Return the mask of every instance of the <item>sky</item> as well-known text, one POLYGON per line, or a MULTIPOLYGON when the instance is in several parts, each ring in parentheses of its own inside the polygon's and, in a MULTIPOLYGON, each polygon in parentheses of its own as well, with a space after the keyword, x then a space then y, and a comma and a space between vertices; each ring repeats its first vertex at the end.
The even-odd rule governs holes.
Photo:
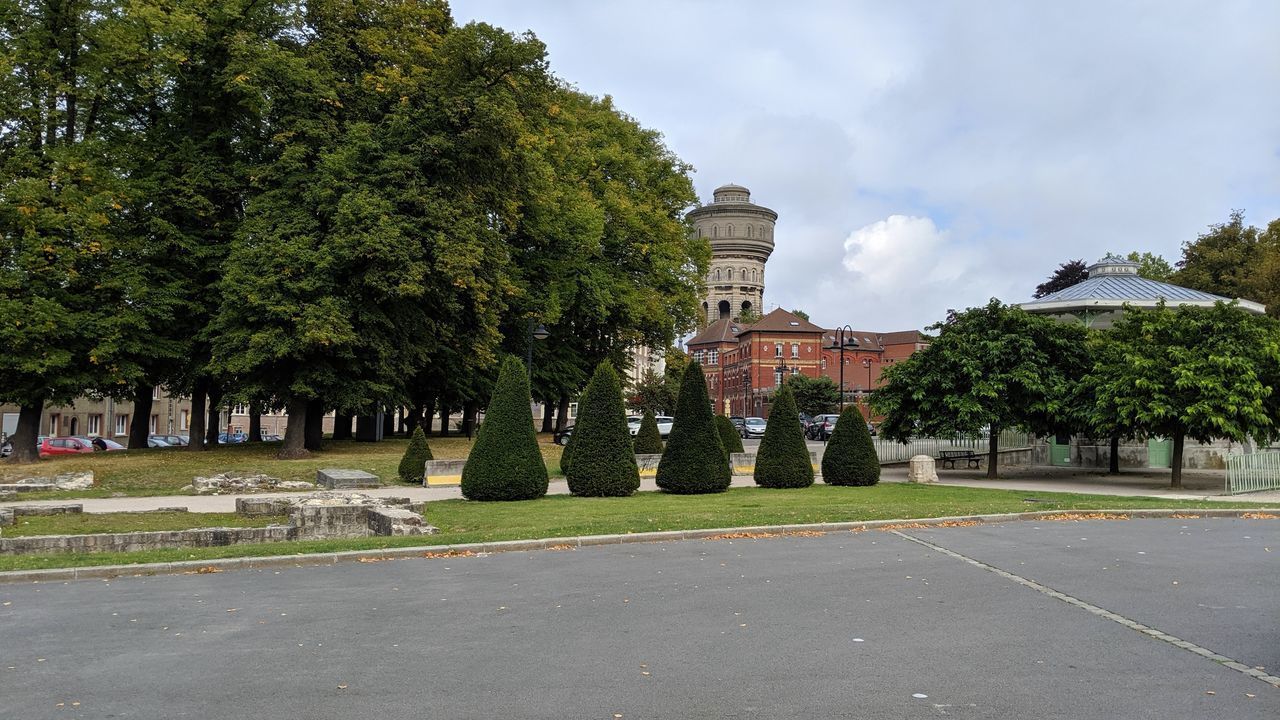
POLYGON ((483 21, 511 31, 531 31, 547 45, 552 72, 592 95, 611 95, 620 109, 663 135, 669 148, 695 168, 694 183, 704 204, 715 187, 731 182, 750 187, 753 201, 779 212, 774 252, 766 268, 765 307, 802 308, 819 324, 882 331, 921 329, 944 318, 947 310, 983 305, 990 297, 1021 303, 1061 263, 1077 257, 1091 263, 1108 252, 1150 251, 1176 262, 1183 244, 1243 208, 1247 222, 1262 227, 1280 214, 1280 2, 1187 1, 1054 3, 1015 1, 790 2, 670 0, 453 0, 458 22, 483 21))

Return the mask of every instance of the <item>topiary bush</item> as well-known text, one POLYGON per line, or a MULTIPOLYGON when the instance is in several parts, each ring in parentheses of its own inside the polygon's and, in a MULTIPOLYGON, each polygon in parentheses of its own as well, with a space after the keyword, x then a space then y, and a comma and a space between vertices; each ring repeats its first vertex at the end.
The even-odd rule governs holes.
POLYGON ((811 486, 814 481, 813 469, 802 429, 798 417, 794 396, 789 386, 784 384, 777 391, 774 396, 765 433, 757 449, 754 474, 755 482, 763 488, 801 488, 811 486))
POLYGON ((618 497, 630 495, 638 489, 640 481, 623 405, 621 385, 611 363, 604 361, 598 365, 579 402, 579 412, 570 443, 574 446, 570 467, 565 473, 570 492, 575 495, 599 497, 618 497))
POLYGON ((664 491, 677 494, 698 494, 722 492, 730 486, 731 470, 713 418, 702 369, 698 363, 690 362, 685 369, 677 402, 674 425, 659 463, 655 483, 664 491))
POLYGON ((434 459, 427 443, 426 437, 421 427, 417 427, 412 435, 398 468, 398 475, 401 481, 408 483, 421 484, 424 480, 425 462, 434 459))
POLYGON ((462 473, 461 488, 464 497, 474 500, 522 500, 545 496, 548 486, 548 475, 538 444, 532 418, 529 381, 523 363, 509 356, 503 363, 489 403, 485 421, 480 430, 462 473))
POLYGON ((735 453, 743 453, 744 449, 738 429, 736 427, 729 418, 718 414, 715 418, 716 426, 726 453, 730 456, 735 453))
POLYGON ((645 409, 642 420, 634 440, 633 449, 634 454, 659 454, 663 452, 663 444, 655 417, 651 410, 645 409))
POLYGON ((823 482, 830 485, 851 486, 871 486, 879 481, 881 468, 874 443, 866 426, 866 422, 857 407, 849 406, 841 413, 833 433, 826 447, 821 465, 823 482))

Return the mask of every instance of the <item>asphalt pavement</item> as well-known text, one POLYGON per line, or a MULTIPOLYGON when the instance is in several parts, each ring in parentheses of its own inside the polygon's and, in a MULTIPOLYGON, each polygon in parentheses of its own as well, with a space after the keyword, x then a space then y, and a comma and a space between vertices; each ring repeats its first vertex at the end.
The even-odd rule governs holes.
POLYGON ((174 576, 0 586, 0 718, 625 718, 1274 718, 1280 716, 1280 689, 1238 668, 1280 671, 1280 520, 1187 519, 1047 522, 761 538, 733 538, 174 576))

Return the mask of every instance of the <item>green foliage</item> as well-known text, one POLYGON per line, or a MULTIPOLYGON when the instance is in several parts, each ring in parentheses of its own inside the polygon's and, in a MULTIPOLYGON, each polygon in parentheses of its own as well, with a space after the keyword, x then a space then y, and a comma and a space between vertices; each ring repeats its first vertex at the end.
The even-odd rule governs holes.
POLYGON ((575 446, 571 465, 565 472, 570 492, 576 495, 599 497, 618 497, 630 495, 638 489, 640 481, 623 406, 620 382, 610 362, 604 361, 598 366, 579 403, 579 412, 572 440, 575 446))
POLYGON ((810 415, 829 413, 839 404, 840 398, 839 388, 835 381, 825 376, 813 378, 800 374, 789 376, 786 382, 793 394, 798 411, 810 415))
MULTIPOLYGON (((1071 387, 1088 369, 1085 328, 1034 315, 992 299, 986 306, 967 310, 932 328, 940 331, 927 347, 885 371, 882 387, 872 392, 873 413, 885 417, 879 428, 883 436, 902 441, 918 436, 981 435, 987 427, 994 439, 1002 429, 1015 428, 1044 435, 1070 424, 1074 414, 1068 402, 1071 387)), ((995 477, 997 462, 988 465, 988 476, 995 477)), ((997 448, 994 442, 990 445, 993 457, 997 448)))
POLYGON ((844 409, 837 422, 835 430, 826 446, 821 464, 823 481, 828 485, 849 486, 871 486, 879 481, 881 468, 873 440, 868 430, 863 416, 857 407, 849 406, 844 409))
POLYGON ((425 467, 425 462, 433 459, 432 455, 422 428, 418 427, 414 431, 398 468, 398 476, 404 482, 414 484, 420 484, 424 481, 425 467))
MULTIPOLYGON (((1093 398, 1092 423, 1106 429, 1173 438, 1175 461, 1181 458, 1182 441, 1186 436, 1204 443, 1221 438, 1242 442, 1249 436, 1265 443, 1280 436, 1280 323, 1220 302, 1213 309, 1184 306, 1174 309, 1161 306, 1153 310, 1127 309, 1123 317, 1097 339, 1094 366, 1082 382, 1085 397, 1093 398)), ((1174 462, 1173 482, 1180 485, 1180 463, 1174 462)))
POLYGON ((660 376, 650 370, 644 374, 642 379, 634 384, 632 391, 627 400, 627 404, 630 409, 651 415, 668 414, 674 410, 676 397, 678 393, 678 384, 673 384, 666 375, 660 376))
POLYGON ((1138 263, 1138 275, 1143 278, 1161 282, 1170 282, 1175 270, 1163 256, 1149 252, 1142 252, 1132 251, 1126 256, 1129 261, 1138 263))
POLYGON ((1038 286, 1032 294, 1033 298, 1041 298, 1080 283, 1088 279, 1087 267, 1082 259, 1075 259, 1061 264, 1049 278, 1038 286))
POLYGON ((760 313, 753 308, 748 308, 750 309, 741 310, 736 319, 738 323, 744 326, 750 325, 760 321, 761 317, 760 313))
POLYGON ((754 474, 755 482, 762 487, 775 488, 793 488, 808 487, 814 483, 814 475, 810 457, 799 420, 794 397, 788 384, 784 384, 774 395, 766 430, 757 450, 754 474))
POLYGON ((806 312, 802 310, 798 309, 794 309, 790 312, 806 321, 810 320, 810 315, 806 312))
POLYGON ((675 421, 657 470, 656 481, 659 488, 667 492, 679 494, 697 494, 722 492, 729 487, 733 475, 711 412, 701 364, 691 361, 685 368, 675 416, 675 421))
POLYGON ((1179 268, 1171 280, 1177 284, 1234 299, 1245 299, 1263 303, 1272 317, 1280 317, 1280 220, 1273 221, 1265 230, 1245 224, 1243 210, 1233 210, 1228 222, 1211 226, 1194 241, 1183 243, 1183 257, 1176 263, 1179 268))
POLYGON ((634 439, 633 450, 635 454, 659 454, 663 452, 663 442, 653 413, 645 409, 640 426, 634 439))
POLYGON ((744 449, 739 432, 730 419, 722 415, 716 415, 715 418, 716 427, 727 455, 731 455, 735 453, 743 453, 744 449))
POLYGON ((545 496, 548 486, 547 470, 540 452, 533 424, 528 380, 523 364, 512 356, 504 361, 486 416, 462 473, 461 488, 464 497, 473 500, 525 500, 545 496))

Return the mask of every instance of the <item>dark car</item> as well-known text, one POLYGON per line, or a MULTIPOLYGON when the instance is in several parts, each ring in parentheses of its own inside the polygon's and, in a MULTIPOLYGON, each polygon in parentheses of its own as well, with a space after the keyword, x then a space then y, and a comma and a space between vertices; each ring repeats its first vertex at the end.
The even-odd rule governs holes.
POLYGON ((745 418, 740 416, 730 416, 729 419, 736 429, 741 433, 743 426, 745 423, 745 418))
POLYGON ((169 447, 180 447, 189 445, 189 436, 171 434, 167 435, 163 434, 151 435, 148 440, 154 439, 164 443, 169 447))
POLYGON ((825 441, 829 439, 834 430, 836 422, 839 416, 835 414, 816 415, 809 426, 806 434, 809 439, 816 440, 825 441))
POLYGON ((567 445, 573 433, 574 426, 570 425, 559 431, 555 432, 553 439, 556 444, 563 446, 567 445))

